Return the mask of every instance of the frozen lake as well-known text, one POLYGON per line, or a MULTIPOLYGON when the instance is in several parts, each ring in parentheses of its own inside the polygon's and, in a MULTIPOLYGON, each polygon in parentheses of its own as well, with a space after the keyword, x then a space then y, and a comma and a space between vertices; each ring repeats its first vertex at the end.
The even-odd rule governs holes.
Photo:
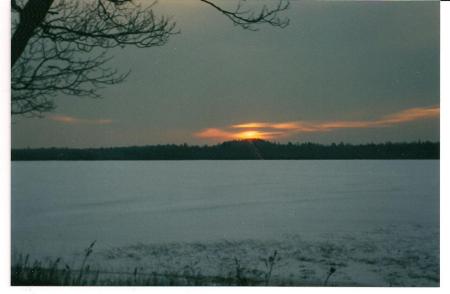
POLYGON ((414 225, 439 230, 439 161, 433 160, 411 161, 353 161, 121 161, 79 162, 12 162, 12 244, 14 250, 34 255, 51 254, 63 254, 86 247, 92 240, 97 240, 99 247, 109 248, 139 243, 192 242, 253 239, 258 240, 275 240, 287 235, 313 236, 317 234, 365 232, 394 225, 414 225))

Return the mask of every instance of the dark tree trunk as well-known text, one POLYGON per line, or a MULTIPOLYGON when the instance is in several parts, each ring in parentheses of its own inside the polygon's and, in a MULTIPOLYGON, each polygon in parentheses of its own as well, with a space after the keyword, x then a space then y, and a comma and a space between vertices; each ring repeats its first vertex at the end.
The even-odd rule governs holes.
POLYGON ((37 27, 41 24, 48 12, 54 0, 29 0, 23 8, 19 13, 20 17, 20 21, 12 37, 11 42, 11 67, 13 67, 16 62, 20 57, 25 49, 28 42, 33 35, 37 27))

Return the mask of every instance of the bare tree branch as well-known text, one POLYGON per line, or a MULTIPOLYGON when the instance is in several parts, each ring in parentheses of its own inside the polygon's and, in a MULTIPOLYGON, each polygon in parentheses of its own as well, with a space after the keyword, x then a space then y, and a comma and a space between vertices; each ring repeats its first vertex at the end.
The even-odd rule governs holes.
MULTIPOLYGON (((98 98, 98 90, 108 85, 120 83, 128 76, 129 72, 121 73, 107 66, 112 57, 107 56, 106 49, 129 45, 142 48, 164 45, 168 40, 169 36, 175 33, 175 23, 166 17, 156 17, 152 9, 153 5, 143 9, 127 0, 97 0, 83 1, 61 0, 29 0, 19 14, 20 19, 17 25, 12 39, 11 100, 11 111, 13 115, 19 114, 33 116, 52 110, 55 106, 53 99, 59 94, 98 98), (54 4, 46 8, 45 17, 41 19, 34 15, 32 20, 26 11, 44 1, 54 4)), ((45 7, 39 6, 40 14, 44 14, 45 7)))
MULTIPOLYGON (((54 98, 61 94, 86 97, 99 97, 98 90, 108 85, 116 84, 125 80, 129 73, 121 73, 107 65, 112 58, 106 54, 109 48, 131 46, 142 48, 165 45, 171 36, 177 33, 176 24, 170 17, 154 15, 154 3, 143 7, 132 0, 11 0, 11 7, 13 14, 13 35, 11 41, 11 64, 12 114, 28 115, 35 116, 51 110, 55 107, 54 98)), ((262 6, 259 10, 251 9, 244 9, 240 1, 234 10, 227 10, 209 0, 198 0, 217 10, 237 25, 245 29, 256 30, 256 25, 263 24, 284 28, 290 21, 279 17, 279 13, 289 9, 289 0, 281 0, 273 7, 262 6)))
MULTIPOLYGON (((17 61, 22 54, 30 39, 35 33, 36 28, 40 25, 46 16, 49 9, 53 2, 53 0, 31 0, 26 3, 23 9, 19 10, 20 21, 12 37, 11 44, 11 66, 14 66, 17 61)), ((12 6, 13 8, 16 6, 12 6)))
POLYGON ((15 0, 11 0, 11 8, 16 11, 20 13, 22 11, 22 7, 19 6, 15 0))
POLYGON ((242 2, 239 2, 237 6, 234 10, 229 10, 222 8, 216 4, 212 1, 206 0, 200 0, 200 1, 209 5, 220 12, 233 22, 236 25, 249 30, 258 30, 254 25, 264 24, 268 24, 272 26, 284 28, 289 25, 289 19, 285 18, 280 18, 279 13, 283 12, 289 8, 290 2, 287 0, 280 0, 274 8, 270 8, 265 5, 256 14, 254 10, 243 9, 242 2))
POLYGON ((67 1, 63 0, 58 4, 63 6, 64 8, 57 6, 51 10, 57 12, 49 17, 39 26, 43 29, 40 33, 40 37, 50 39, 55 42, 71 42, 77 45, 79 49, 87 52, 95 48, 99 47, 107 49, 119 46, 123 47, 127 45, 132 45, 141 48, 145 48, 164 45, 170 36, 176 33, 175 28, 175 24, 170 18, 164 17, 156 17, 152 9, 154 5, 144 8, 137 5, 125 5, 128 1, 113 2, 109 0, 99 0, 86 5, 81 5, 80 2, 67 1))
POLYGON ((31 115, 39 115, 39 113, 51 110, 55 107, 52 98, 58 93, 63 93, 69 95, 76 96, 91 97, 96 98, 100 96, 95 91, 105 86, 118 83, 124 80, 129 73, 119 74, 116 70, 108 68, 104 65, 112 58, 106 56, 105 51, 95 54, 90 53, 91 57, 84 59, 77 59, 76 55, 80 52, 74 45, 60 46, 42 39, 36 39, 28 48, 23 57, 13 69, 12 74, 12 114, 20 114, 27 113, 31 115))

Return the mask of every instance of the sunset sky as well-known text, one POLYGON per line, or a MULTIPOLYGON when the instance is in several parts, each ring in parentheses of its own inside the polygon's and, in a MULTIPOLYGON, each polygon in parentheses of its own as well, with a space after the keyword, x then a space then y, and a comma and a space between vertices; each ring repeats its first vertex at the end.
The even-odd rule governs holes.
MULTIPOLYGON (((211 144, 233 139, 258 138, 281 142, 299 142, 310 141, 322 143, 341 142, 359 143, 392 141, 439 140, 439 2, 355 2, 291 1, 291 7, 284 15, 290 19, 290 25, 284 29, 262 26, 258 32, 247 31, 235 26, 218 12, 194 0, 161 0, 155 7, 156 13, 172 16, 181 32, 162 47, 146 49, 127 48, 113 51, 112 65, 123 71, 132 70, 127 82, 101 89, 102 99, 81 98, 62 96, 56 98, 57 109, 41 118, 27 118, 13 117, 12 134, 12 147, 86 147, 139 145, 172 143, 211 144)), ((218 2, 232 7, 231 1, 218 2)))

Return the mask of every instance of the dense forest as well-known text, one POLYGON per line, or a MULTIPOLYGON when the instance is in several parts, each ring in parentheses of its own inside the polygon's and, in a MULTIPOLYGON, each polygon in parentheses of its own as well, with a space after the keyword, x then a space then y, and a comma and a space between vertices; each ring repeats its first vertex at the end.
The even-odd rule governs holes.
POLYGON ((185 144, 179 145, 164 145, 98 148, 79 149, 67 148, 12 149, 12 160, 232 160, 255 159, 373 159, 439 159, 439 143, 437 142, 388 143, 374 144, 375 143, 356 145, 343 143, 326 145, 311 143, 291 143, 283 144, 254 139, 250 140, 229 141, 211 146, 193 146, 185 144))

